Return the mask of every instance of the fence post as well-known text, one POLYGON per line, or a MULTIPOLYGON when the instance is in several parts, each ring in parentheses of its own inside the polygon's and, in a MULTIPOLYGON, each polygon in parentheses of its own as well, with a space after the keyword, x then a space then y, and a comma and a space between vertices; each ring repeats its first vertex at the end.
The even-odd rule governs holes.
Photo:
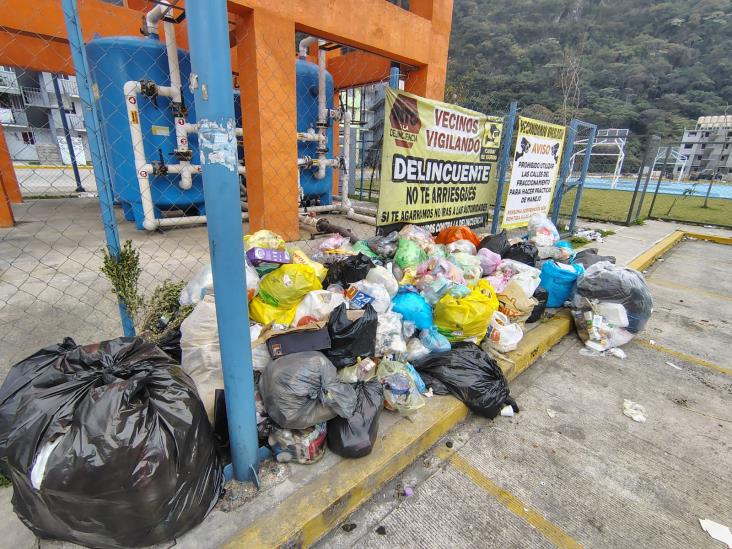
MULTIPOLYGON (((633 211, 637 198, 643 176, 643 170, 647 165, 652 153, 654 141, 659 138, 656 136, 652 136, 649 142, 648 146, 638 173, 636 184, 631 202, 626 219, 625 225, 629 225, 638 218, 640 211, 640 205, 634 219, 633 215, 633 211)), ((650 168, 647 176, 645 186, 647 187, 650 176, 650 168)))
POLYGON ((557 225, 561 204, 563 197, 565 184, 570 174, 571 166, 571 158, 573 153, 574 145, 578 129, 578 120, 572 119, 570 123, 562 158, 560 166, 560 170, 558 180, 556 184, 553 200, 551 220, 556 225, 557 225))
POLYGON ((658 150, 660 142, 660 137, 656 136, 652 136, 650 146, 650 150, 653 151, 649 157, 654 159, 650 165, 645 180, 643 188, 636 212, 636 220, 640 215, 647 190, 655 163, 656 157, 658 150))
POLYGON ((576 227, 576 221, 581 203, 584 185, 590 162, 592 150, 597 130, 597 126, 591 125, 585 155, 583 161, 580 177, 577 183, 577 187, 573 209, 569 227, 569 232, 573 234, 576 227))
POLYGON ((56 74, 52 72, 51 77, 61 120, 65 139, 69 153, 69 156, 72 166, 76 183, 76 192, 84 192, 85 190, 82 184, 72 140, 64 110, 62 96, 58 82, 58 78, 56 74))
POLYGON ((510 102, 509 112, 505 119, 502 139, 497 178, 497 185, 495 201, 491 226, 491 233, 495 234, 498 229, 499 220, 501 212, 501 205, 503 192, 508 165, 511 158, 511 148, 515 123, 517 114, 517 101, 510 102))
POLYGON ((231 61, 229 53, 229 33, 226 0, 187 0, 186 5, 186 18, 191 60, 191 81, 195 87, 194 91, 210 250, 224 383, 232 462, 235 479, 257 481, 258 454, 253 375, 244 264, 243 236, 237 168, 237 148, 231 61))
MULTIPOLYGON (((98 195, 102 221, 109 255, 118 258, 121 248, 114 209, 113 191, 106 158, 103 154, 102 139, 95 99, 92 90, 87 59, 78 15, 77 0, 62 0, 62 4, 70 48, 74 65, 79 93, 83 106, 83 115, 89 143, 98 195)), ((135 331, 134 325, 123 303, 118 300, 119 309, 124 336, 135 336, 135 331)))
POLYGON ((656 199, 659 191, 660 185, 663 179, 664 170, 668 162, 669 157, 671 152, 671 146, 670 143, 667 147, 663 165, 660 171, 659 175, 652 200, 647 217, 651 218, 655 204, 656 199))

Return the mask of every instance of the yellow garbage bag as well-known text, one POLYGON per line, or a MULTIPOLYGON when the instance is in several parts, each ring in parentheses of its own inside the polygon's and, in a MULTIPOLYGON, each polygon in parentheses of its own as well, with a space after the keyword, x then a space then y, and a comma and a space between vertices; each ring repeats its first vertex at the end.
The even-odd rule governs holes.
POLYGON ((496 300, 489 297, 475 287, 466 297, 460 298, 454 297, 449 293, 442 297, 435 306, 434 321, 438 331, 452 342, 473 339, 478 343, 485 337, 488 326, 497 308, 496 300))
POLYGON ((265 302, 278 308, 287 309, 297 306, 304 296, 312 290, 322 290, 322 285, 313 268, 309 265, 295 264, 285 264, 264 276, 260 281, 259 297, 265 302))
POLYGON ((297 305, 288 309, 283 309, 269 304, 260 299, 259 296, 255 296, 249 304, 249 315, 252 320, 265 325, 271 323, 290 325, 295 317, 297 309, 297 305))
POLYGON ((498 310, 500 306, 500 301, 495 290, 488 280, 484 278, 481 278, 474 287, 481 292, 491 300, 491 306, 493 310, 498 310))
POLYGON ((294 246, 288 246, 286 249, 290 256, 293 263, 307 265, 313 268, 318 279, 322 282, 326 275, 328 270, 324 265, 309 258, 306 253, 299 248, 294 246))
POLYGON ((259 230, 252 234, 248 234, 243 237, 245 249, 247 251, 255 247, 285 250, 285 242, 283 238, 274 232, 267 230, 259 230))

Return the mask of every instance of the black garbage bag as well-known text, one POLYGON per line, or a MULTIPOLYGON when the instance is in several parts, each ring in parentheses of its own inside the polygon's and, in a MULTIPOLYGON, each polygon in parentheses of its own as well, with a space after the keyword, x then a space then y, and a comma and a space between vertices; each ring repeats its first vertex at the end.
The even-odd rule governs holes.
POLYGON ((508 241, 508 237, 505 229, 500 232, 500 233, 492 235, 488 235, 483 238, 479 244, 478 249, 486 248, 493 252, 502 256, 510 250, 510 245, 508 241))
POLYGON ((95 548, 139 547, 170 541, 200 523, 214 506, 222 490, 223 473, 206 413, 191 379, 162 350, 140 338, 119 338, 83 348, 67 337, 62 344, 43 349, 12 367, 0 391, 1 440, 0 459, 6 464, 14 489, 12 504, 18 517, 39 537, 59 539, 95 548))
POLYGON ((345 287, 352 283, 365 279, 368 272, 375 264, 364 254, 360 253, 345 259, 334 262, 328 265, 328 272, 323 282, 323 287, 326 288, 331 284, 339 284, 345 287))
MULTIPOLYGON (((355 364, 359 358, 372 357, 375 352, 375 341, 378 322, 378 316, 371 304, 367 304, 361 317, 351 321, 345 304, 341 304, 332 312, 328 321, 328 330, 331 341, 331 348, 322 351, 338 369, 355 364)), ((360 314, 352 310, 351 315, 360 314)))
POLYGON ((328 447, 335 453, 343 457, 352 458, 359 458, 367 455, 371 452, 377 436, 379 419, 384 403, 383 387, 376 378, 370 381, 357 383, 355 387, 357 402, 353 415, 347 418, 337 417, 327 422, 327 437, 328 447))
POLYGON ((631 333, 635 334, 641 331, 652 314, 653 306, 652 296, 642 274, 632 269, 618 266, 606 261, 596 263, 587 269, 577 280, 576 290, 577 294, 590 300, 596 300, 600 302, 619 303, 625 307, 629 322, 627 329, 631 333))
POLYGON ((393 258, 397 251, 399 240, 399 234, 397 231, 393 231, 385 236, 376 236, 368 239, 367 243, 370 249, 379 256, 386 259, 393 258))
POLYGON ((286 429, 305 429, 338 416, 351 417, 356 405, 356 395, 352 385, 338 380, 336 368, 321 352, 309 351, 286 355, 271 362, 263 372, 259 382, 259 389, 265 409, 269 417, 278 425, 286 429))
POLYGON ((427 386, 431 386, 435 394, 451 394, 462 401, 476 414, 489 418, 494 418, 506 404, 510 404, 516 413, 520 410, 510 394, 507 380, 495 361, 479 346, 470 342, 454 343, 450 351, 439 353, 431 353, 413 364, 427 386))
POLYGON ((549 295, 546 289, 542 286, 538 286, 534 293, 532 297, 536 299, 538 303, 533 309, 529 317, 525 322, 530 323, 537 322, 541 317, 545 311, 549 295))
POLYGON ((538 249, 533 243, 526 241, 522 241, 512 245, 502 256, 503 259, 511 259, 534 267, 538 259, 538 249))
POLYGON ((586 269, 592 265, 601 261, 608 261, 613 264, 615 264, 617 259, 613 256, 606 256, 598 255, 598 248, 586 248, 577 252, 572 263, 577 263, 582 265, 586 269))
POLYGON ((157 345, 161 349, 176 362, 180 365, 182 353, 180 344, 181 342, 181 332, 179 328, 171 331, 161 338, 157 345))

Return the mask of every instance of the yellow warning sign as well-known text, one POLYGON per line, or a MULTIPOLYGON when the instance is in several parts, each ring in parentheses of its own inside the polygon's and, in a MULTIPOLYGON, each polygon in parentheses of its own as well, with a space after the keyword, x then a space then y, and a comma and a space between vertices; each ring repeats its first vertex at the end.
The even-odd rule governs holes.
POLYGON ((139 120, 138 111, 136 110, 132 110, 130 114, 131 114, 131 123, 137 125, 139 125, 139 120))

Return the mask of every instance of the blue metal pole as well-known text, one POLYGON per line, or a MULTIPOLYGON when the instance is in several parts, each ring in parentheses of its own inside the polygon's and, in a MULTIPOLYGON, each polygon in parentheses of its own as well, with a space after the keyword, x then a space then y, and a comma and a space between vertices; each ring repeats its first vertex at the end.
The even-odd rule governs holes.
POLYGON ((570 161, 573 153, 574 145, 578 129, 578 120, 573 119, 570 124, 569 131, 567 135, 566 141, 560 166, 560 171, 554 194, 551 220, 556 226, 566 183, 571 167, 570 161))
POLYGON ((496 233, 498 229, 499 220, 501 212, 501 205, 503 192, 508 165, 511 157, 511 147, 517 113, 517 102, 510 102, 509 112, 505 120, 501 145, 501 149, 498 168, 497 183, 497 187, 491 227, 491 233, 496 233))
POLYGON ((229 33, 226 0, 187 0, 186 17, 192 69, 191 80, 195 84, 194 96, 201 156, 209 240, 224 383, 232 462, 235 479, 257 481, 258 445, 248 308, 245 279, 243 237, 237 169, 237 147, 231 63, 229 52, 229 33))
POLYGON ((392 66, 390 70, 389 83, 389 87, 396 89, 399 89, 399 83, 400 71, 398 66, 392 66))
POLYGON ((576 221, 582 197, 583 189, 591 158, 591 154, 598 126, 592 125, 589 133, 587 146, 582 166, 582 169, 578 183, 569 229, 570 233, 574 233, 576 226, 576 221))
MULTIPOLYGON (((80 97, 83 107, 84 120, 91 154, 101 213, 102 223, 104 228, 108 252, 114 257, 118 257, 121 247, 114 210, 114 203, 112 185, 109 171, 105 156, 96 103, 92 90, 92 85, 89 75, 88 63, 81 30, 76 0, 62 0, 62 4, 70 48, 72 55, 80 97)), ((123 303, 118 300, 119 311, 124 335, 129 337, 136 335, 134 325, 123 303)))

